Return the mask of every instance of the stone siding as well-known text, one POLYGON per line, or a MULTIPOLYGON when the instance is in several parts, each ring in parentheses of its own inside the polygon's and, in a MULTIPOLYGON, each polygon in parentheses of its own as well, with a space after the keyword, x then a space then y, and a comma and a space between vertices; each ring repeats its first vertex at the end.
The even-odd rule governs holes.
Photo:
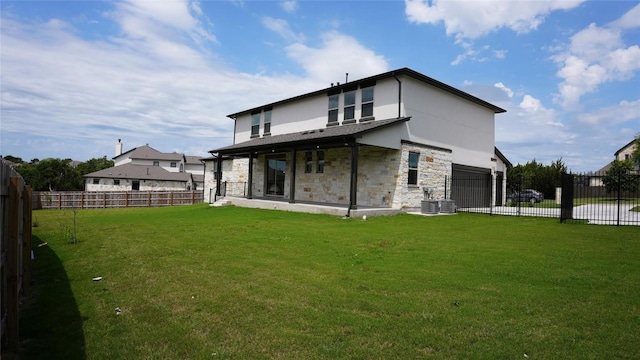
MULTIPOLYGON (((423 187, 429 187, 432 191, 432 199, 445 199, 445 181, 451 174, 451 151, 412 143, 403 145, 401 150, 362 145, 359 150, 357 206, 403 209, 418 209, 423 198, 423 187), (418 167, 418 185, 408 185, 408 160, 409 152, 420 153, 418 167)), ((317 150, 312 151, 312 172, 306 173, 306 151, 299 151, 296 155, 296 176, 295 187, 296 201, 349 205, 351 166, 351 147, 338 148, 324 149, 324 172, 317 173, 317 150)), ((223 181, 227 181, 227 196, 244 196, 244 187, 248 179, 248 159, 235 159, 223 161, 223 181), (232 187, 239 188, 232 191, 232 187)), ((265 184, 266 160, 272 156, 259 155, 254 161, 252 192, 255 198, 265 197, 265 184)), ((209 201, 209 194, 214 192, 216 184, 214 178, 212 161, 207 166, 205 177, 205 201, 209 201)), ((285 171, 284 199, 290 199, 291 153, 279 154, 287 160, 287 167, 285 171)))
POLYGON ((428 187, 431 192, 431 199, 440 200, 448 198, 450 194, 445 194, 445 190, 450 193, 450 185, 446 185, 446 181, 451 178, 452 170, 452 152, 445 149, 441 149, 413 143, 405 143, 402 147, 401 163, 399 172, 400 178, 397 190, 399 197, 401 200, 400 207, 408 209, 415 209, 420 208, 421 202, 424 198, 424 192, 423 187, 428 187), (408 185, 408 168, 409 152, 414 152, 419 153, 418 168, 418 177, 416 185, 408 185))

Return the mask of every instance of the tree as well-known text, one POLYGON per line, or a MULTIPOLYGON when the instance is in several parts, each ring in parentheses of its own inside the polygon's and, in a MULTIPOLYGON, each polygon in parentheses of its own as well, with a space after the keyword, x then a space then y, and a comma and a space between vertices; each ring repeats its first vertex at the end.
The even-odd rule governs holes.
POLYGON ((636 166, 636 171, 640 165, 640 132, 635 138, 634 145, 635 143, 635 148, 633 152, 632 153, 631 158, 634 162, 636 166))
POLYGON ((562 159, 562 157, 548 165, 544 165, 538 162, 534 159, 528 162, 524 165, 519 164, 508 171, 507 176, 507 181, 510 187, 509 190, 510 193, 520 189, 531 188, 542 192, 546 198, 555 198, 555 188, 561 185, 561 178, 562 174, 567 172, 567 168, 562 159))
POLYGON ((79 164, 76 168, 81 176, 97 171, 112 167, 114 166, 114 161, 110 160, 107 160, 106 155, 101 158, 93 158, 85 162, 79 164))
POLYGON ((607 193, 610 193, 618 191, 622 191, 633 192, 637 191, 640 186, 640 177, 632 172, 634 167, 632 160, 628 159, 629 160, 614 160, 611 164, 611 166, 602 179, 602 181, 605 186, 607 193))
POLYGON ((19 157, 15 157, 11 155, 7 155, 3 157, 3 158, 8 161, 17 164, 22 164, 24 163, 23 159, 19 157))

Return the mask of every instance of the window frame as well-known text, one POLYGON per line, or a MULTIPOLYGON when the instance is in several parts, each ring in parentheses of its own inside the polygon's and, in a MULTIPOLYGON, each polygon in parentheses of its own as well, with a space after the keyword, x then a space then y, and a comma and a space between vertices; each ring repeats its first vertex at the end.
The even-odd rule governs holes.
POLYGON ((177 166, 177 162, 171 162, 170 165, 171 168, 176 168, 177 166))
POLYGON ((316 153, 316 173, 324 173, 325 161, 325 154, 324 150, 317 150, 316 153))
POLYGON ((160 166, 159 161, 153 161, 153 165, 151 166, 158 167, 160 166))
POLYGON ((306 151, 305 154, 305 173, 312 173, 313 171, 313 152, 311 151, 306 151))
POLYGON ((261 112, 252 112, 251 115, 251 138, 259 137, 260 135, 261 112))
POLYGON ((330 125, 334 125, 338 124, 338 120, 340 99, 340 94, 333 94, 328 96, 328 119, 327 124, 330 125), (336 105, 332 107, 333 103, 336 105))
POLYGON ((370 86, 361 88, 361 120, 369 120, 374 118, 374 112, 375 90, 375 86, 370 86), (370 91, 370 96, 368 95, 370 91))
POLYGON ((343 122, 347 122, 354 121, 355 123, 355 117, 356 95, 357 90, 352 90, 342 93, 344 94, 343 117, 343 122))
POLYGON ((92 184, 95 185, 99 185, 100 183, 100 179, 98 178, 93 178, 92 184))
POLYGON ((271 133, 270 128, 271 130, 271 125, 272 109, 269 108, 264 110, 264 122, 263 120, 264 126, 264 130, 263 135, 270 135, 271 133))
POLYGON ((412 186, 418 186, 418 178, 419 162, 420 154, 419 152, 409 151, 408 154, 407 183, 407 185, 412 186), (415 163, 415 167, 412 166, 412 156, 415 156, 414 163, 415 163))
POLYGON ((114 187, 116 185, 120 185, 120 179, 114 179, 113 182, 114 187))

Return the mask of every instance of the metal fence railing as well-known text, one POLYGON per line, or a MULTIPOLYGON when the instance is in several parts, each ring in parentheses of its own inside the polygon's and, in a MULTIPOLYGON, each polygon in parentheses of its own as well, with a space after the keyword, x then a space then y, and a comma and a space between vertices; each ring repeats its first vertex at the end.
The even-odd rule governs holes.
POLYGON ((492 215, 531 216, 556 218, 563 222, 616 225, 640 225, 640 175, 635 173, 605 174, 563 174, 560 179, 551 182, 532 177, 521 177, 503 184, 496 178, 488 174, 475 177, 450 178, 451 197, 456 203, 457 211, 464 212, 486 213, 492 215))

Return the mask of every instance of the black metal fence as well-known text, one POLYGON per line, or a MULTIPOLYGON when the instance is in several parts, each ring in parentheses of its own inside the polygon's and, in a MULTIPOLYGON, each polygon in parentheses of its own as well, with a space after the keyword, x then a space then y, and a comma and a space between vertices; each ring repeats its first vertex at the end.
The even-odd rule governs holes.
POLYGON ((483 213, 494 215, 531 216, 556 218, 563 222, 614 225, 633 225, 640 226, 640 174, 625 172, 617 174, 594 173, 584 174, 564 174, 554 182, 545 181, 532 177, 521 177, 511 181, 503 181, 501 177, 496 177, 489 174, 480 174, 475 177, 454 177, 450 178, 451 199, 455 201, 457 211, 483 213))

